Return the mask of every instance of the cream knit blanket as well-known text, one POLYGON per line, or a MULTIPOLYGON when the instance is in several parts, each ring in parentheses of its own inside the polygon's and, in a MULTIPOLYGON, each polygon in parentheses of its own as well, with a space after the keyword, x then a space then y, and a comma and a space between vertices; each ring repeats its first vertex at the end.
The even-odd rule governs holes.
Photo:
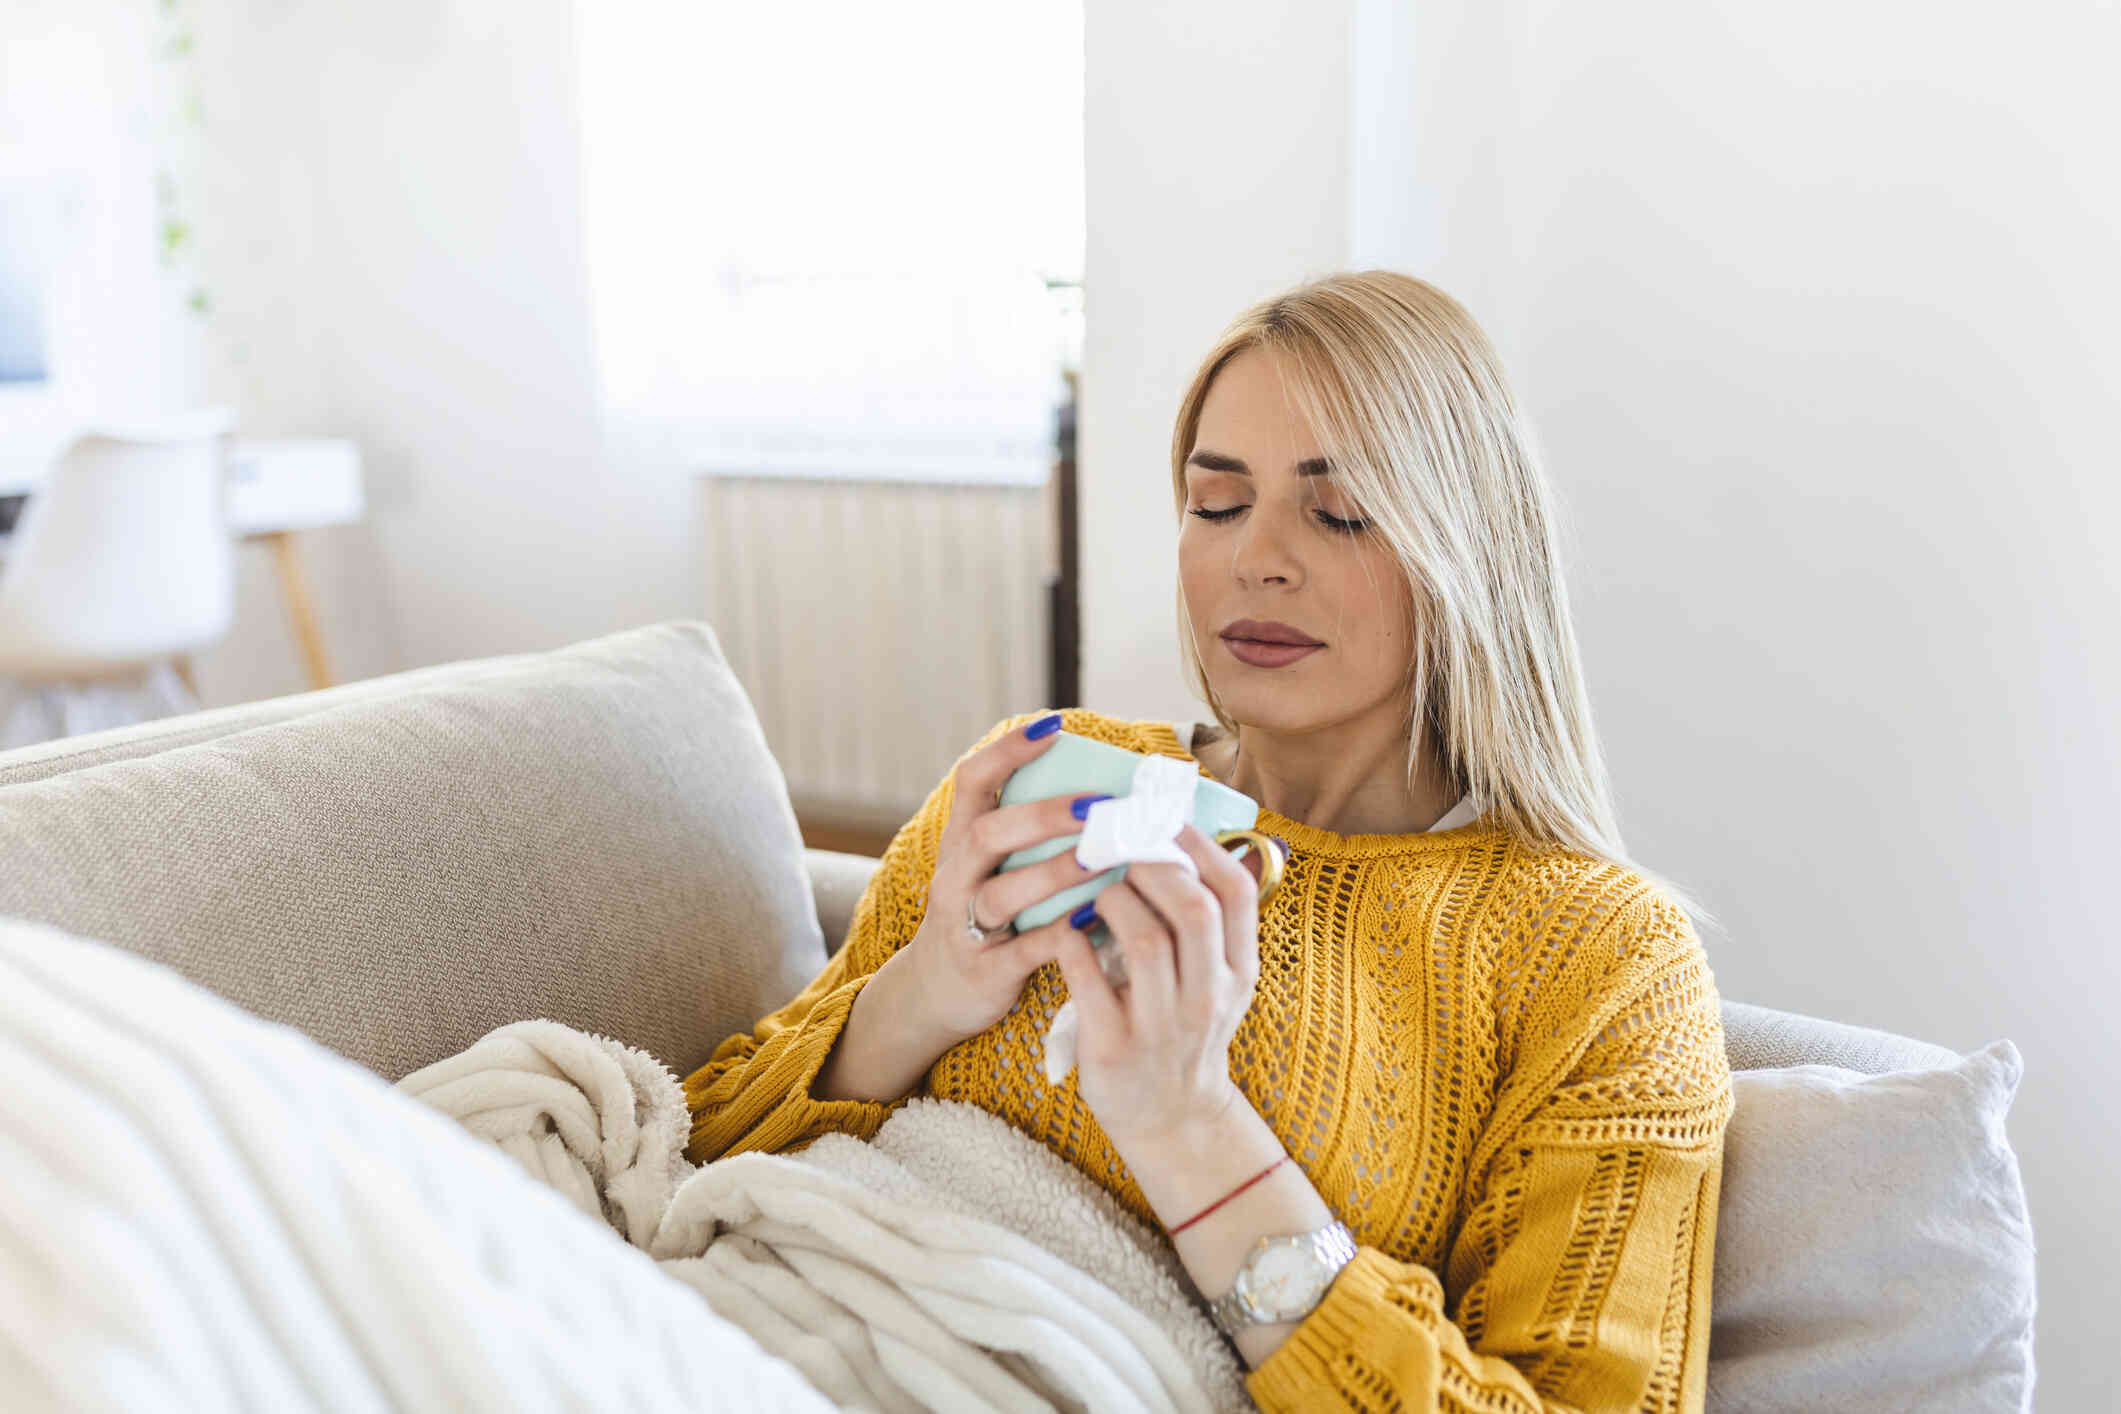
POLYGON ((1085 1175, 993 1114, 962 1102, 916 1099, 893 1114, 869 1142, 829 1133, 794 1155, 736 1154, 696 1169, 681 1154, 689 1123, 678 1079, 646 1053, 548 1020, 504 1025, 464 1051, 404 1078, 399 1086, 504 1149, 536 1177, 640 1247, 843 1409, 1121 1410, 1212 1411, 1251 1409, 1237 1361, 1197 1304, 1175 1255, 1085 1175))

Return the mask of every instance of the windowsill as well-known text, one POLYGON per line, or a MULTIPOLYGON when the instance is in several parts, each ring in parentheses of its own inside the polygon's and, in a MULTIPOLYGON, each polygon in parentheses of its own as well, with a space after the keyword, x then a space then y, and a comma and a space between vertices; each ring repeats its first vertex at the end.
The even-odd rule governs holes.
POLYGON ((1050 480, 1058 453, 1037 462, 1025 457, 962 457, 903 454, 865 454, 831 455, 758 452, 744 455, 722 454, 690 459, 688 468, 697 476, 736 479, 801 479, 1029 487, 1042 486, 1050 480))
POLYGON ((964 415, 942 422, 940 432, 888 426, 873 433, 859 427, 788 426, 744 428, 706 417, 660 419, 607 413, 601 429, 605 450, 621 463, 697 478, 850 481, 1037 488, 1052 481, 1060 456, 1054 433, 1019 422, 989 430, 964 415))

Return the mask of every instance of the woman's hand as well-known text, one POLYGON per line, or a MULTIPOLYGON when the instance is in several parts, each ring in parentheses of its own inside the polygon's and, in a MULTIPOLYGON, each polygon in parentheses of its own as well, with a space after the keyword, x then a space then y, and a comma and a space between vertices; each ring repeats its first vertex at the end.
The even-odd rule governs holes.
POLYGON ((1058 941, 1067 934, 1086 941, 1064 915, 1021 935, 1009 930, 1008 922, 1024 909, 1091 877, 1068 848, 1043 861, 998 874, 998 866, 1011 852, 1083 830, 1083 822, 1072 810, 1078 800, 1096 801, 1104 796, 1064 796, 1000 806, 997 793, 1016 770, 1047 751, 1058 730, 1030 738, 1036 722, 997 738, 966 757, 954 770, 952 808, 940 840, 922 924, 900 953, 917 982, 907 990, 919 1014, 912 1019, 919 1028, 957 1042, 986 1030, 1013 1010, 1029 974, 1052 957, 1058 941), (977 941, 967 933, 967 901, 991 941, 977 941))
POLYGON ((1105 977, 1084 931, 1070 929, 1051 943, 1079 1013, 1077 1056, 1079 1093, 1115 1146, 1123 1151, 1187 1124, 1212 1122, 1231 1104, 1245 1102, 1229 1073, 1228 1046, 1251 1003, 1258 976, 1258 883, 1248 867, 1189 823, 1176 838, 1200 870, 1198 880, 1172 862, 1137 862, 1096 896, 1096 908, 1123 949, 1128 985, 1116 991, 1105 977))

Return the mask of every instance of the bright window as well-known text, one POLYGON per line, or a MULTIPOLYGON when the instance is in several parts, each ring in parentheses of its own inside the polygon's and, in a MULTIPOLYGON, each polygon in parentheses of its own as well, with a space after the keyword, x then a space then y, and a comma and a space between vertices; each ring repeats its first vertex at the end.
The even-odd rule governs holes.
POLYGON ((773 473, 1006 482, 1044 481, 1054 456, 1054 415, 1080 346, 1082 37, 1080 3, 1001 4, 935 0, 900 6, 832 0, 793 4, 684 3, 680 0, 578 0, 585 233, 603 401, 616 429, 701 465, 773 473))

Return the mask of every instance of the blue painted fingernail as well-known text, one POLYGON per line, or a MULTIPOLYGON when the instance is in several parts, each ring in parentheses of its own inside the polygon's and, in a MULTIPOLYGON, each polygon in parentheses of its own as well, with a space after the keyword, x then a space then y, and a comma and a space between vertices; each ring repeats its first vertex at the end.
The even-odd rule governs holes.
POLYGON ((1041 739, 1060 729, 1062 722, 1061 713, 1051 713, 1028 725, 1024 730, 1025 736, 1030 739, 1041 739))
POLYGON ((1094 902, 1087 902, 1076 909, 1070 916, 1069 923, 1078 930, 1087 930, 1096 919, 1094 902))
POLYGON ((1108 794, 1094 794, 1080 797, 1071 804, 1071 814, 1079 821, 1086 820, 1091 806, 1100 801, 1114 798, 1108 794))

